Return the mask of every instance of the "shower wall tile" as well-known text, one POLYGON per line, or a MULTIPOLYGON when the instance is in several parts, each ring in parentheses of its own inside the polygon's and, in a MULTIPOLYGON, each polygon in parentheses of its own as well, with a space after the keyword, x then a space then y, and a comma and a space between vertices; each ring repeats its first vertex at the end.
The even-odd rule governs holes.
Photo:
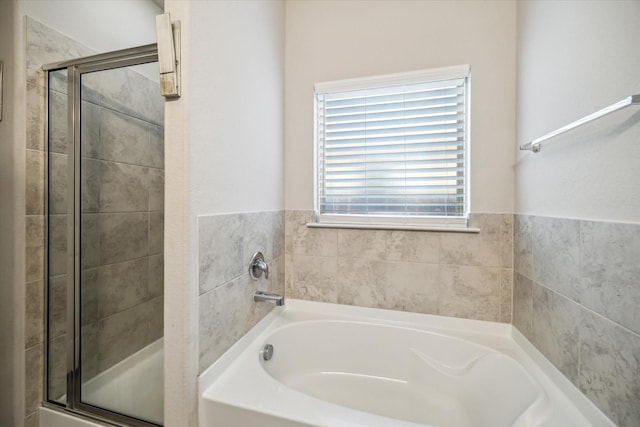
POLYGON ((317 228, 310 228, 305 225, 314 221, 313 212, 309 211, 285 211, 285 251, 287 254, 320 256, 337 256, 337 230, 333 229, 317 228))
POLYGON ((253 292, 258 289, 285 295, 284 223, 284 213, 280 211, 262 212, 202 216, 198 218, 199 236, 199 281, 200 285, 199 308, 199 324, 200 370, 204 370, 251 328, 275 307, 270 303, 254 303, 253 292), (250 278, 247 272, 250 256, 258 250, 263 252, 270 269, 269 280, 263 277, 255 281, 250 278))
POLYGON ((101 161, 83 157, 81 161, 81 186, 82 190, 81 195, 81 211, 84 213, 99 213, 100 211, 102 179, 102 163, 101 161))
POLYGON ((149 155, 148 160, 146 164, 151 167, 157 168, 164 169, 164 128, 160 126, 149 124, 149 155))
POLYGON ((45 148, 45 126, 43 125, 45 116, 45 88, 39 85, 27 84, 27 104, 29 107, 26 111, 26 137, 27 143, 26 148, 29 149, 43 151, 45 148))
POLYGON ((160 296, 149 300, 149 327, 147 341, 151 343, 163 337, 164 333, 164 296, 160 296))
MULTIPOLYGON (((200 354, 200 372, 202 372, 216 360, 259 321, 275 307, 272 303, 255 303, 252 296, 256 290, 260 290, 278 293, 283 291, 282 278, 282 273, 275 272, 269 279, 262 278, 257 281, 252 280, 248 274, 244 274, 215 289, 200 295, 199 300, 200 325, 199 330, 200 354)), ((275 270, 280 269, 282 257, 277 260, 273 260, 269 266, 275 270)))
POLYGON ((27 83, 43 86, 44 82, 44 73, 41 67, 45 64, 90 55, 94 53, 92 50, 69 38, 57 32, 28 16, 27 15, 25 24, 26 30, 26 59, 27 83))
POLYGON ((500 231, 501 251, 501 265, 506 268, 513 269, 513 259, 514 261, 513 252, 515 219, 513 214, 502 214, 501 217, 500 231))
POLYGON ((149 256, 149 272, 148 291, 147 289, 148 294, 151 298, 163 295, 164 285, 164 269, 163 254, 156 255, 149 256))
POLYGON ((34 412, 26 417, 25 420, 25 427, 38 427, 39 425, 39 414, 38 412, 34 412))
POLYGON ((99 326, 99 322, 94 322, 82 326, 81 333, 81 346, 82 380, 83 382, 94 377, 100 373, 99 366, 99 344, 98 340, 99 326))
POLYGON ((147 256, 135 260, 106 265, 102 266, 97 269, 97 280, 99 308, 100 318, 104 318, 112 315, 139 304, 148 299, 149 264, 147 256))
POLYGON ((428 314, 438 314, 440 310, 440 299, 443 292, 443 287, 439 275, 439 266, 435 264, 400 262, 387 262, 388 267, 386 277, 385 301, 383 308, 388 309, 423 313, 428 314))
POLYGON ((99 215, 98 224, 100 235, 99 243, 100 245, 100 255, 101 265, 113 263, 137 258, 147 256, 149 252, 149 229, 150 213, 108 213, 99 215))
POLYGON ((416 262, 438 264, 439 263, 440 255, 439 233, 427 233, 415 231, 387 231, 386 245, 385 250, 385 259, 392 261, 416 262))
POLYGON ((380 308, 384 307, 386 298, 385 290, 387 282, 388 265, 375 259, 359 258, 335 258, 328 260, 313 257, 293 256, 293 285, 307 287, 306 298, 315 294, 309 292, 314 286, 324 290, 329 296, 336 292, 337 300, 323 300, 323 302, 334 302, 345 304, 380 308), (331 274, 323 278, 316 275, 324 270, 331 274), (333 270, 333 266, 337 261, 337 271, 333 270))
POLYGON ((93 269, 85 270, 81 271, 81 314, 81 325, 85 325, 95 323, 99 320, 99 278, 100 269, 95 268, 93 269))
POLYGON ((90 214, 84 213, 81 217, 81 264, 83 269, 95 268, 101 265, 101 216, 98 214, 90 214))
POLYGON ((471 225, 481 229, 481 233, 459 233, 424 231, 308 228, 306 224, 313 221, 314 216, 312 211, 287 211, 285 230, 287 297, 408 311, 509 322, 511 318, 513 243, 513 216, 508 214, 472 214, 471 225))
POLYGON ((119 163, 102 161, 100 164, 100 170, 99 181, 100 186, 99 199, 100 212, 104 213, 111 212, 142 212, 148 210, 149 202, 149 183, 148 168, 144 167, 119 163))
POLYGON ((251 282, 247 275, 243 275, 223 285, 199 296, 199 310, 200 316, 199 325, 200 371, 202 372, 238 340, 242 337, 244 330, 244 325, 251 303, 251 296, 249 292, 251 282))
POLYGON ((149 168, 148 171, 149 177, 148 200, 148 211, 164 211, 164 171, 159 169, 149 168))
POLYGON ((50 276, 56 276, 67 273, 67 241, 68 237, 67 228, 67 215, 49 215, 48 232, 48 264, 48 271, 50 276))
POLYGON ((63 94, 67 94, 68 76, 66 68, 50 72, 49 89, 63 94))
POLYGON ((216 288, 245 273, 252 255, 255 251, 262 251, 267 261, 282 255, 283 241, 283 228, 284 220, 282 211, 199 216, 198 220, 199 234, 199 282, 200 294, 216 288))
POLYGON ((43 281, 39 281, 26 283, 25 296, 26 309, 25 324, 25 348, 29 348, 42 342, 44 333, 44 326, 43 322, 44 314, 44 286, 43 281))
POLYGON ((640 335, 640 224, 607 223, 587 221, 580 221, 581 263, 581 301, 583 305, 631 330, 640 335))
POLYGON ((372 230, 342 229, 337 229, 337 256, 340 258, 356 258, 370 260, 382 260, 386 258, 387 238, 389 233, 385 230, 372 230))
POLYGON ((324 302, 337 303, 338 299, 338 266, 336 257, 327 257, 287 254, 285 261, 286 282, 285 295, 290 298, 305 299, 324 302))
POLYGON ((49 151, 60 154, 68 154, 69 149, 68 126, 67 120, 69 100, 67 96, 57 92, 49 91, 49 118, 48 126, 49 130, 48 147, 49 151))
POLYGON ((25 250, 26 254, 25 263, 25 282, 31 282, 41 280, 44 274, 44 216, 38 215, 36 216, 26 216, 25 221, 25 250))
POLYGON ((244 235, 242 245, 244 249, 242 258, 246 264, 257 250, 261 250, 266 259, 274 259, 283 255, 284 241, 284 220, 282 212, 278 211, 268 211, 243 214, 243 219, 244 235))
MULTIPOLYGON (((97 72, 90 73, 83 75, 81 85, 81 93, 82 101, 88 102, 97 105, 102 105, 105 94, 103 87, 105 81, 110 81, 109 77, 113 78, 114 73, 110 71, 99 71, 97 72)), ((113 110, 120 111, 116 106, 113 110)))
POLYGON ((101 146, 100 137, 101 122, 103 109, 94 103, 83 100, 81 102, 81 108, 82 120, 81 125, 82 157, 85 158, 99 159, 101 146))
POLYGON ((513 281, 514 277, 513 270, 508 268, 504 268, 501 270, 500 293, 500 321, 506 323, 512 323, 513 301, 513 289, 514 285, 513 281))
POLYGON ((516 272, 514 272, 513 305, 513 324, 521 333, 527 337, 531 337, 533 303, 532 286, 532 280, 516 272))
POLYGON ((139 165, 149 166, 149 140, 148 123, 130 116, 107 109, 102 109, 100 123, 100 149, 99 158, 103 160, 139 165))
POLYGON ((579 301, 579 221, 558 218, 538 217, 533 217, 531 221, 532 229, 533 272, 532 279, 538 283, 542 283, 549 288, 575 301, 579 301))
POLYGON ((146 346, 148 342, 148 321, 150 314, 148 303, 143 303, 100 320, 98 327, 97 342, 99 371, 102 372, 112 366, 146 346))
POLYGON ((39 344, 30 348, 25 351, 25 417, 35 412, 42 402, 43 396, 43 379, 44 375, 43 364, 43 345, 39 344))
MULTIPOLYGON (((406 310, 425 313, 437 314, 439 310, 440 283, 438 279, 439 271, 439 266, 435 264, 381 261, 353 258, 338 258, 338 303, 369 307, 400 310, 406 310), (388 286, 393 282, 395 286, 388 286)), ((298 268, 294 261, 294 270, 298 268)), ((307 294, 303 299, 309 299, 307 294)))
MULTIPOLYGON (((68 158, 66 154, 62 154, 50 153, 48 169, 49 175, 48 195, 49 203, 48 207, 50 215, 62 214, 66 214, 68 209, 68 197, 67 193, 68 189, 68 158)), ((87 166, 83 165, 83 173, 87 166)))
POLYGON ((531 341, 561 372, 575 384, 578 382, 580 306, 569 299, 543 286, 534 283, 532 290, 532 320, 530 337, 531 341))
POLYGON ((532 230, 532 224, 533 216, 516 215, 514 221, 514 270, 530 278, 532 277, 533 253, 532 230))
POLYGON ((162 254, 164 249, 164 212, 151 212, 148 214, 149 218, 149 228, 148 235, 149 239, 148 246, 148 251, 149 255, 162 254))
POLYGON ((443 288, 440 298, 439 314, 448 316, 483 320, 498 321, 500 317, 500 297, 501 269, 492 267, 460 266, 440 265, 440 278, 443 288))
POLYGON ((473 214, 470 219, 470 226, 480 228, 480 233, 440 233, 440 263, 446 264, 475 266, 498 267, 502 267, 501 231, 502 215, 496 214, 473 214))
POLYGON ((240 215, 215 215, 198 217, 199 237, 199 287, 201 295, 208 291, 226 283, 242 274, 248 261, 243 260, 244 250, 241 239, 244 234, 244 216, 240 215))
POLYGON ((582 320, 580 355, 581 361, 580 368, 580 389, 614 421, 618 426, 629 427, 638 426, 640 422, 640 369, 640 336, 589 310, 582 309, 582 320))
MULTIPOLYGON (((48 397, 57 401, 60 401, 66 393, 67 359, 66 361, 67 335, 62 335, 60 336, 49 340, 49 353, 50 355, 48 369, 49 376, 48 389, 48 397)), ((84 347, 85 341, 83 340, 82 344, 84 347)), ((84 371, 84 364, 83 366, 83 373, 84 371)))
POLYGON ((611 419, 620 426, 637 426, 640 419, 637 403, 640 399, 640 344, 639 325, 640 295, 638 278, 640 274, 637 262, 640 257, 640 224, 628 224, 516 215, 514 254, 515 273, 513 318, 514 324, 541 352, 611 419))
POLYGON ((49 279, 48 316, 49 314, 49 338, 52 339, 56 338, 64 334, 66 330, 67 314, 66 298, 67 292, 67 275, 56 276, 49 279))
POLYGON ((117 69, 104 73, 96 73, 90 84, 90 88, 100 95, 100 103, 106 108, 122 112, 127 115, 148 122, 161 125, 164 119, 163 98, 159 95, 158 85, 141 74, 125 69, 117 69), (131 96, 139 92, 140 96, 131 96))
POLYGON ((44 215, 44 173, 45 155, 43 151, 29 150, 26 150, 26 170, 30 171, 26 175, 25 185, 26 215, 44 215))

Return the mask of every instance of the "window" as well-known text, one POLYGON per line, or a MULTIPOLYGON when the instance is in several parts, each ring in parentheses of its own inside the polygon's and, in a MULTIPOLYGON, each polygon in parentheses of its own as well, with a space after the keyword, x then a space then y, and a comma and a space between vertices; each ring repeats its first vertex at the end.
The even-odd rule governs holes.
POLYGON ((466 227, 468 212, 468 131, 469 65, 398 74, 315 84, 316 198, 317 222, 331 223, 459 227, 466 227))

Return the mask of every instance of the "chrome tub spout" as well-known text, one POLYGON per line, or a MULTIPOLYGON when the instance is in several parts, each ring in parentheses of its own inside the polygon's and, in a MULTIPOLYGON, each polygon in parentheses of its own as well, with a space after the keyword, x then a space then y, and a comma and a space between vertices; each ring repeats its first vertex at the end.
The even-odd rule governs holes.
POLYGON ((254 294, 254 302, 270 301, 274 302, 278 306, 283 306, 285 302, 285 297, 274 293, 272 293, 257 290, 254 294))

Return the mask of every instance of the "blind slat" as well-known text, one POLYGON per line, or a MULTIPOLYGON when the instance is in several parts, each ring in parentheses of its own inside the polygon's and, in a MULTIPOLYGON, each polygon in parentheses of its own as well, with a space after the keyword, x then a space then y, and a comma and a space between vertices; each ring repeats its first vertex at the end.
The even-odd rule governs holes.
POLYGON ((343 214, 464 216, 465 212, 466 166, 465 138, 466 130, 466 79, 453 79, 316 95, 316 121, 318 152, 318 206, 320 213, 343 214))

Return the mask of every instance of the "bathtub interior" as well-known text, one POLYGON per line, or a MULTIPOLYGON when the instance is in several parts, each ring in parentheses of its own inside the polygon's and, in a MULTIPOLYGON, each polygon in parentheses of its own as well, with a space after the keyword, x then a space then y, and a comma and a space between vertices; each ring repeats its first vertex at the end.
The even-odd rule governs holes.
POLYGON ((548 408, 546 394, 517 362, 507 355, 465 340, 419 330, 342 321, 313 321, 293 324, 279 328, 264 341, 274 347, 273 357, 269 361, 261 360, 261 365, 274 379, 291 388, 314 398, 356 410, 423 425, 467 427, 489 427, 517 425, 519 419, 544 416, 548 408), (313 342, 312 346, 299 346, 299 342, 313 342))
POLYGON ((202 427, 343 427, 464 427, 468 426, 515 427, 616 427, 511 325, 497 323, 289 299, 285 307, 275 309, 235 344, 199 377, 199 422, 202 427), (275 347, 272 359, 264 363, 261 352, 267 342, 275 347))

